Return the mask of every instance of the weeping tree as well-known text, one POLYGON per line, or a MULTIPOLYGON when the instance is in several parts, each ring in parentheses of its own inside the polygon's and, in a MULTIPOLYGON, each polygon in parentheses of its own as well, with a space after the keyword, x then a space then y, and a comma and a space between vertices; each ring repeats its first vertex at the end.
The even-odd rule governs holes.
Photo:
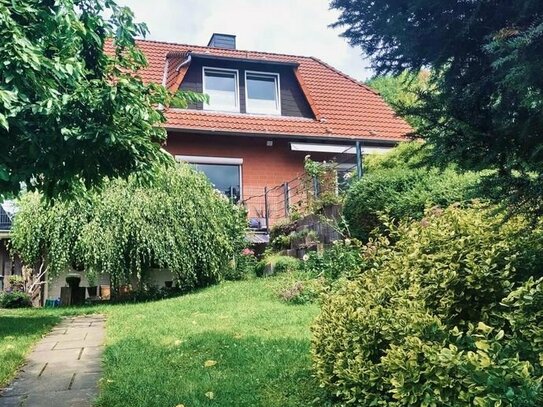
POLYGON ((20 256, 24 263, 39 269, 37 280, 43 280, 44 276, 54 277, 71 268, 82 269, 93 278, 98 274, 109 273, 113 291, 134 277, 144 284, 151 268, 168 268, 181 287, 186 290, 212 284, 221 280, 233 257, 244 245, 245 213, 212 187, 204 176, 185 165, 179 165, 174 168, 161 166, 155 169, 151 184, 137 176, 106 181, 102 190, 87 193, 84 198, 52 201, 45 199, 37 193, 27 193, 19 201, 20 209, 15 219, 12 232, 12 250, 20 256))

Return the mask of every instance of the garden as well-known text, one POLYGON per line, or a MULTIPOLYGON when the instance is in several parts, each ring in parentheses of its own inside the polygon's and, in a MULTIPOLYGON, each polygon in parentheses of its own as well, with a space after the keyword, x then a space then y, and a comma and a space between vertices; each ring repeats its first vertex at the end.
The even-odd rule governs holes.
POLYGON ((10 277, 10 290, 0 294, 0 387, 8 386, 34 345, 65 316, 99 313, 107 317, 103 369, 96 406, 244 406, 535 407, 543 405, 543 188, 541 143, 543 94, 540 71, 543 29, 541 1, 501 2, 489 7, 480 2, 457 2, 444 12, 431 1, 332 0, 347 39, 367 54, 377 75, 374 87, 386 86, 385 98, 415 128, 414 141, 401 143, 388 154, 364 157, 362 178, 352 177, 344 195, 335 194, 337 175, 309 159, 305 165, 311 175, 333 183, 302 214, 298 209, 270 231, 270 246, 257 256, 246 238, 245 210, 217 192, 200 172, 175 162, 159 147, 165 139, 163 106, 185 107, 205 97, 189 93, 173 95, 160 85, 149 85, 130 73, 145 65, 144 57, 134 46, 134 38, 147 29, 134 21, 130 10, 100 1, 55 2, 56 14, 43 9, 45 2, 31 2, 12 11, 0 1, 0 31, 12 40, 0 43, 2 85, 16 90, 0 90, 0 142, 8 153, 0 157, 0 196, 16 197, 19 209, 13 225, 11 249, 23 262, 23 277, 10 277), (68 271, 86 279, 90 289, 107 277, 113 302, 90 300, 78 307, 33 307, 51 280, 68 271), (309 217, 335 233, 333 241, 305 222, 309 217), (112 56, 103 52, 106 38, 118 37, 112 56), (159 287, 152 276, 166 269, 169 283, 159 287), (324 209, 331 204, 342 208, 329 217, 324 209), (49 46, 62 51, 53 62, 49 46), (28 21, 41 23, 23 33, 28 21))
MULTIPOLYGON (((100 313, 107 315, 107 338, 99 406, 226 405, 298 406, 305 405, 423 405, 536 406, 541 402, 543 290, 543 227, 524 215, 510 213, 481 195, 482 172, 460 173, 452 166, 442 171, 424 166, 428 146, 410 142, 385 155, 367 158, 364 177, 353 182, 344 199, 344 210, 340 220, 329 220, 343 237, 330 244, 307 244, 302 258, 286 256, 285 242, 313 242, 319 235, 304 239, 292 225, 280 224, 273 231, 274 240, 266 252, 259 257, 239 239, 239 232, 229 234, 231 241, 226 257, 221 257, 223 248, 207 248, 207 254, 217 256, 217 277, 198 284, 191 273, 175 275, 184 288, 176 297, 157 301, 156 297, 129 298, 128 304, 6 311, 0 318, 11 323, 0 325, 3 348, 2 383, 7 383, 33 343, 65 315, 100 313)), ((40 203, 33 194, 30 205, 21 209, 35 215, 26 223, 39 220, 40 203)), ((190 179, 189 186, 201 179, 183 166, 179 172, 190 179)), ((78 239, 75 234, 68 242, 76 248, 78 239)), ((218 200, 218 205, 232 206, 227 200, 218 200)), ((27 236, 16 228, 13 236, 27 236)), ((297 214, 292 223, 301 222, 297 214)))

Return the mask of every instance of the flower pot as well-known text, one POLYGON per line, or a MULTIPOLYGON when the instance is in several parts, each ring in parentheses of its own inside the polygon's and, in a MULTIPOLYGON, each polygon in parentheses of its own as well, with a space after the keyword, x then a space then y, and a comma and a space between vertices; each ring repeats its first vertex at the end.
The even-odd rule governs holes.
POLYGON ((87 292, 89 297, 95 297, 97 296, 97 292, 98 288, 97 286, 90 286, 88 287, 87 288, 87 292))
POLYGON ((173 286, 173 281, 165 281, 165 287, 168 288, 172 288, 173 286))
POLYGON ((78 288, 81 280, 81 276, 77 273, 68 273, 66 276, 65 280, 69 287, 73 289, 78 288))

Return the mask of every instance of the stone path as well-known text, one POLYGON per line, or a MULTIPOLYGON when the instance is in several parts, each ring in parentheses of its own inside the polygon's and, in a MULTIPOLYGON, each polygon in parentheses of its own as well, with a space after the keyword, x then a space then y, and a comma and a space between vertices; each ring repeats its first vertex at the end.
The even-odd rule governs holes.
POLYGON ((105 333, 105 318, 100 315, 92 315, 65 319, 37 344, 28 358, 27 362, 11 385, 3 391, 0 397, 0 407, 89 407, 98 393, 97 385, 101 374, 101 358, 105 333))

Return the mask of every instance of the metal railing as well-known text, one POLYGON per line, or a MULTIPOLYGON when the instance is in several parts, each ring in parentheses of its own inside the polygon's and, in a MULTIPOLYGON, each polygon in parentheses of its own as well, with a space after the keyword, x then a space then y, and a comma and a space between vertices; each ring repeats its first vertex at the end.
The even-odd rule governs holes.
POLYGON ((0 230, 5 231, 10 230, 11 228, 11 223, 12 225, 11 219, 4 209, 0 206, 0 230))
POLYGON ((358 178, 362 176, 362 164, 360 147, 358 146, 355 154, 352 154, 353 147, 349 147, 346 151, 334 155, 330 161, 316 164, 324 167, 323 172, 328 174, 329 182, 333 176, 333 182, 323 183, 323 180, 304 172, 295 177, 280 184, 261 188, 248 188, 244 190, 244 199, 240 202, 246 208, 252 229, 264 233, 268 233, 271 226, 279 221, 289 218, 296 212, 301 215, 308 213, 312 205, 325 194, 332 195, 339 195, 347 189, 352 178, 358 178))

